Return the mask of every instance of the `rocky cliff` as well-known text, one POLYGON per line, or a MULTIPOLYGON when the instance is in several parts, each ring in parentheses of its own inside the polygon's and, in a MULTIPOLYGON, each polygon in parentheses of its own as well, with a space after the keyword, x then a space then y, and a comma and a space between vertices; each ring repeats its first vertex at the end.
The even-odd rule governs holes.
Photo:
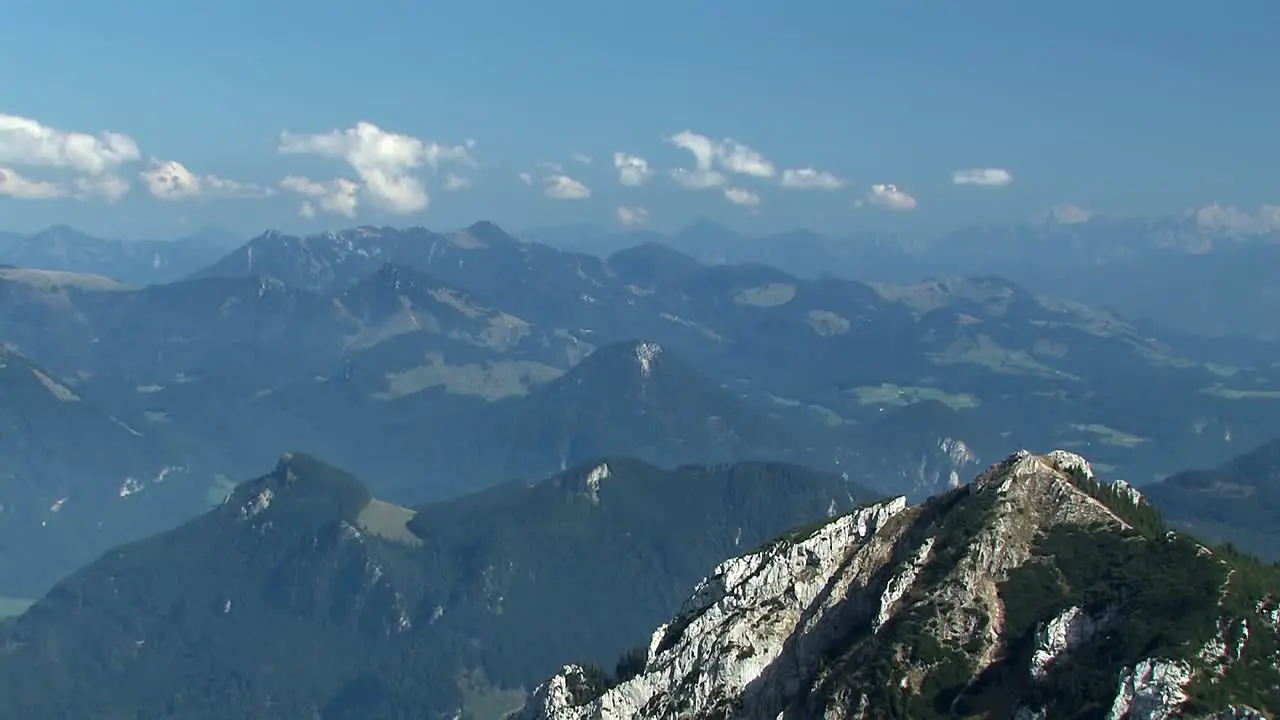
POLYGON ((914 507, 901 498, 864 506, 814 528, 795 532, 748 554, 726 561, 698 585, 678 614, 653 632, 641 666, 616 679, 590 666, 569 665, 538 687, 519 717, 523 720, 726 718, 1096 718, 1142 720, 1179 717, 1267 718, 1280 707, 1280 570, 1225 548, 1209 549, 1187 536, 1165 530, 1158 514, 1128 485, 1100 483, 1084 458, 1060 450, 1041 456, 1022 450, 961 487, 914 507))

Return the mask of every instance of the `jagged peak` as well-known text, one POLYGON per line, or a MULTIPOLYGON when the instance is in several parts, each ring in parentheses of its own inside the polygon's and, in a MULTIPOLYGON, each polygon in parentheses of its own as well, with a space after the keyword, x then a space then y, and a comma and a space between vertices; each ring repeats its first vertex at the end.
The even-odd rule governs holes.
MULTIPOLYGON (((1098 483, 1086 458, 1062 449, 1039 455, 1023 449, 984 471, 971 484, 909 508, 901 497, 872 504, 722 563, 698 585, 675 617, 653 632, 639 673, 601 687, 584 667, 571 664, 538 688, 520 716, 526 720, 765 717, 867 716, 858 712, 890 701, 881 688, 903 689, 901 710, 935 706, 945 686, 929 683, 930 673, 946 671, 945 687, 982 688, 991 669, 1017 718, 1047 717, 1085 701, 1111 709, 1110 717, 1179 717, 1198 679, 1221 678, 1247 642, 1269 643, 1253 651, 1270 664, 1280 628, 1280 612, 1271 613, 1277 588, 1257 587, 1257 575, 1231 591, 1232 567, 1186 538, 1133 530, 1112 508, 1129 485, 1098 483), (1177 593, 1199 613, 1223 614, 1207 644, 1186 646, 1157 635, 1155 640, 1135 641, 1153 631, 1141 607, 1128 607, 1133 589, 1102 596, 1073 594, 1098 573, 1149 573, 1138 584, 1163 583, 1151 593, 1177 593), (1115 632, 1128 632, 1121 657, 1085 658, 1082 671, 1071 669, 1073 655, 1090 642, 1110 642, 1115 632), (1068 679, 1049 693, 1061 673, 1094 672, 1100 661, 1107 676, 1082 701, 1079 680, 1068 679), (1092 552, 1098 542, 1111 548, 1098 553, 1095 568, 1078 554, 1092 552), (1185 563, 1184 575, 1160 576, 1169 562, 1185 563), (1230 592, 1245 594, 1225 606, 1230 592), (1114 494, 1101 502, 1098 487, 1114 494), (1231 630, 1247 622, 1251 632, 1231 630), (1045 593, 1061 595, 1046 605, 1045 593)), ((963 712, 954 706, 939 717, 970 716, 986 696, 980 690, 963 712)), ((1213 717, 1264 717, 1238 704, 1213 717)), ((1278 664, 1267 681, 1280 684, 1278 664)), ((1224 691, 1220 703, 1235 697, 1224 691)))
POLYGON ((295 236, 289 235, 275 228, 268 228, 257 237, 256 240, 271 242, 296 239, 295 236))
POLYGON ((281 514, 302 520, 308 524, 335 521, 352 522, 372 497, 357 478, 308 454, 299 452, 286 452, 281 454, 272 472, 242 484, 230 492, 223 501, 223 506, 237 521, 248 521, 260 517, 275 522, 281 514))

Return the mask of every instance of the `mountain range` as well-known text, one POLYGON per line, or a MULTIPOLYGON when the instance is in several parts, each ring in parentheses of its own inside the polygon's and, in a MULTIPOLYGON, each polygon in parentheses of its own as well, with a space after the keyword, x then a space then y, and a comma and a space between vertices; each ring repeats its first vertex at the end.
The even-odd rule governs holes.
POLYGON ((101 275, 129 284, 148 284, 168 282, 189 275, 215 261, 242 240, 235 235, 224 230, 206 229, 175 240, 143 241, 97 238, 65 225, 57 225, 32 234, 0 232, 0 264, 48 270, 101 275))
MULTIPOLYGON (((318 454, 366 478, 377 496, 414 506, 517 478, 535 479, 601 455, 637 457, 666 468, 689 462, 781 460, 835 472, 882 492, 919 499, 946 489, 1012 445, 1086 448, 1100 469, 1140 485, 1184 469, 1218 464, 1273 437, 1280 420, 1280 369, 1267 342, 1207 339, 1140 323, 989 275, 903 285, 798 277, 762 264, 707 265, 673 248, 649 242, 601 258, 516 238, 483 221, 460 232, 365 227, 301 238, 268 231, 183 280, 143 287, 88 274, 25 268, 0 269, 0 333, 13 355, 145 438, 157 437, 151 474, 130 471, 150 498, 150 477, 169 464, 197 468, 181 493, 167 496, 133 536, 104 535, 82 546, 90 554, 181 521, 287 448, 318 454)), ((109 497, 124 479, 99 470, 96 433, 79 453, 62 453, 64 470, 28 481, 78 496, 109 497)), ((77 566, 41 553, 10 553, 50 582, 77 566)), ((0 593, 32 597, 48 585, 0 582, 0 593)), ((37 392, 28 412, 56 415, 56 395, 37 392)), ((11 541, 22 548, 39 536, 21 534, 11 541)))
POLYGON ((1175 217, 1131 218, 1056 212, 1037 222, 966 227, 936 235, 860 232, 847 235, 824 235, 809 231, 795 231, 759 237, 744 234, 704 220, 669 235, 643 230, 612 232, 593 226, 536 229, 524 235, 553 245, 604 256, 646 242, 661 242, 707 264, 763 263, 805 278, 832 276, 872 282, 907 284, 956 275, 998 275, 1053 295, 1111 309, 1136 320, 1152 320, 1166 327, 1192 333, 1277 338, 1280 332, 1274 321, 1280 303, 1268 271, 1280 257, 1280 229, 1234 216, 1213 205, 1175 217))
POLYGON ((1229 541, 1241 549, 1280 563, 1280 490, 1280 437, 1248 451, 1212 469, 1195 469, 1177 473, 1161 482, 1145 487, 1143 491, 1150 501, 1160 507, 1173 526, 1204 536, 1229 541))
POLYGON ((62 581, 25 613, 0 625, 0 715, 17 717, 174 718, 498 718, 517 710, 521 718, 940 717, 1266 718, 1280 703, 1280 568, 1166 528, 1160 514, 1127 483, 1100 481, 1084 458, 1061 450, 1040 456, 1021 450, 959 487, 912 506, 902 496, 882 500, 836 476, 776 462, 662 469, 628 458, 602 458, 537 482, 518 481, 414 509, 376 499, 355 477, 304 454, 285 454, 271 473, 238 486, 219 506, 168 532, 114 550, 62 581))
POLYGON ((684 590, 734 550, 752 548, 792 526, 845 512, 872 496, 837 476, 782 464, 744 463, 663 470, 631 458, 603 458, 538 482, 510 482, 458 499, 411 509, 375 499, 355 477, 304 454, 287 454, 270 474, 238 486, 223 503, 172 531, 116 549, 61 582, 23 614, 0 629, 0 716, 126 718, 397 718, 446 717, 459 711, 493 719, 521 704, 523 692, 570 653, 604 661, 675 606, 684 590))

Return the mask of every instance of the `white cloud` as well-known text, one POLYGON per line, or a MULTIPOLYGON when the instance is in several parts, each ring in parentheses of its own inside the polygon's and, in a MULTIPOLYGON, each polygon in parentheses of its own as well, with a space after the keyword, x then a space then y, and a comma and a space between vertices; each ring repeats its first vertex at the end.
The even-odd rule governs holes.
POLYGON ((775 173, 775 167, 758 152, 727 137, 716 147, 716 157, 722 168, 731 172, 762 178, 772 177, 775 173))
POLYGON ((65 190, 56 183, 31 179, 26 177, 11 169, 0 167, 0 196, 6 196, 18 199, 47 199, 61 197, 66 194, 65 190))
POLYGON ((1011 184, 1014 178, 1009 171, 998 168, 972 168, 954 171, 952 175, 953 183, 959 185, 973 185, 995 187, 1001 187, 1011 184))
POLYGON ((668 142, 694 155, 695 168, 691 170, 682 168, 671 171, 671 178, 688 189, 706 189, 720 187, 726 183, 726 177, 721 171, 763 178, 775 175, 775 167, 758 152, 729 138, 715 141, 706 136, 686 130, 665 138, 668 142))
POLYGON ((475 167, 477 163, 471 154, 476 142, 470 138, 459 146, 447 146, 410 136, 386 131, 372 123, 361 121, 351 128, 316 134, 296 134, 285 131, 280 135, 279 152, 287 154, 309 154, 345 160, 362 182, 361 190, 379 207, 394 213, 407 214, 425 210, 429 204, 429 197, 422 182, 410 172, 425 163, 434 168, 446 162, 456 162, 475 167))
POLYGON ((635 187, 644 184, 652 174, 652 171, 644 158, 617 151, 613 157, 614 166, 618 173, 618 182, 625 186, 635 187))
POLYGON ((446 176, 442 189, 446 191, 456 191, 466 189, 470 187, 472 183, 469 179, 462 177, 450 172, 446 176))
POLYGON ((846 184, 844 180, 828 172, 817 170, 813 168, 802 168, 798 169, 787 169, 782 172, 781 184, 784 188, 797 189, 834 190, 841 188, 846 184))
POLYGON ((187 168, 177 161, 161 161, 155 158, 151 158, 148 169, 139 173, 152 196, 162 200, 177 200, 201 197, 236 198, 261 197, 273 194, 270 189, 260 187, 255 184, 231 180, 212 175, 198 175, 190 172, 187 168))
POLYGON ((736 205, 751 207, 757 207, 761 201, 758 195, 745 189, 739 188, 726 188, 724 191, 725 198, 730 202, 736 205))
POLYGON ((874 184, 867 197, 868 203, 892 210, 912 210, 918 205, 915 198, 891 184, 874 184))
POLYGON ((0 163, 22 166, 69 169, 90 175, 110 173, 125 163, 140 159, 140 152, 136 143, 126 135, 105 131, 95 136, 84 133, 63 131, 43 125, 35 120, 14 115, 0 114, 0 163))
POLYGON ((552 175, 544 178, 544 193, 548 198, 563 200, 575 200, 589 198, 592 194, 590 189, 582 183, 566 175, 552 175))
POLYGON ((676 169, 671 171, 671 177, 679 184, 690 189, 707 189, 722 186, 726 180, 724 175, 714 170, 712 165, 715 161, 716 146, 709 138, 686 130, 671 136, 666 140, 672 144, 689 152, 694 156, 695 166, 694 170, 676 169))
POLYGON ((571 153, 571 157, 577 162, 584 165, 592 165, 592 158, 585 154, 577 152, 571 153))
POLYGON ((131 187, 129 182, 114 174, 107 173, 95 175, 86 175, 75 178, 74 185, 77 191, 74 195, 77 199, 99 198, 109 203, 115 203, 130 191, 131 187))
MULTIPOLYGON (((140 159, 140 151, 135 141, 126 135, 105 130, 95 135, 49 127, 33 119, 0 113, 0 165, 72 171, 78 175, 73 184, 79 190, 73 195, 78 198, 99 197, 113 203, 128 192, 129 184, 115 174, 121 165, 140 159)), ((36 192, 28 186, 25 192, 36 192)))
POLYGON ((687 189, 701 190, 719 187, 725 184, 726 180, 724 175, 714 170, 705 170, 701 169, 689 170, 681 168, 670 171, 672 179, 687 189))
POLYGON ((1199 227, 1212 230, 1224 230, 1245 233, 1260 233, 1280 230, 1280 205, 1262 205, 1256 215, 1241 210, 1234 206, 1225 206, 1215 203, 1199 208, 1193 211, 1195 221, 1199 227))
POLYGON ((642 225, 647 222, 650 215, 649 211, 645 208, 640 206, 619 206, 617 209, 617 216, 620 223, 625 226, 632 227, 642 225))
POLYGON ((527 185, 533 185, 533 177, 531 173, 527 172, 522 172, 517 174, 518 179, 522 182, 527 185))
POLYGON ((306 198, 300 207, 300 214, 306 217, 314 217, 317 203, 322 211, 354 218, 358 204, 357 192, 361 189, 359 184, 346 178, 338 178, 323 182, 313 181, 305 177, 289 176, 280 181, 281 188, 300 195, 306 198))

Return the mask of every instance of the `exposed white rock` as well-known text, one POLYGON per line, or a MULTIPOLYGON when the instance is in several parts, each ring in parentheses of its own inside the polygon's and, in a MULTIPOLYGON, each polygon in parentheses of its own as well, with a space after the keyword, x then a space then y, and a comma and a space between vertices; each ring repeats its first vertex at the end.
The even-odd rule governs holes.
MULTIPOLYGON (((778 659, 787 645, 820 647, 829 637, 810 637, 810 633, 831 631, 818 623, 823 611, 843 598, 842 588, 830 586, 834 575, 841 570, 848 550, 866 540, 907 507, 903 497, 857 509, 828 523, 808 537, 795 542, 781 541, 753 553, 721 563, 712 575, 700 583, 675 619, 655 630, 650 643, 644 672, 589 703, 578 705, 569 688, 581 680, 582 668, 570 665, 537 689, 521 715, 527 718, 662 718, 705 712, 740 694, 778 659)), ((795 654, 794 661, 807 665, 817 662, 817 655, 795 654)), ((867 564, 858 575, 865 581, 873 567, 867 564)))
POLYGON ((1067 609, 1039 628, 1036 634, 1036 645, 1030 664, 1030 674, 1033 679, 1040 680, 1046 675, 1051 665, 1070 653, 1075 648, 1094 637, 1098 632, 1106 628, 1114 619, 1113 613, 1106 613, 1099 617, 1092 617, 1081 608, 1076 606, 1067 609))
POLYGON ((124 498, 141 491, 143 487, 141 482, 132 476, 124 478, 118 490, 119 497, 124 498))
POLYGON ((1124 480, 1116 480, 1112 482, 1112 489, 1116 494, 1129 500, 1133 505, 1138 506, 1143 502, 1143 496, 1139 491, 1124 480))
POLYGON ((239 519, 246 520, 255 516, 266 510, 270 505, 275 495, 274 491, 268 487, 262 489, 246 502, 239 510, 239 519))
POLYGON ((585 479, 585 484, 587 492, 593 504, 599 504, 599 490, 602 481, 610 477, 611 473, 609 466, 606 464, 601 464, 590 471, 585 479))
POLYGON ((642 376, 647 377, 651 375, 653 362, 662 351, 662 347, 656 343, 648 342, 640 342, 635 349, 635 355, 642 376))
MULTIPOLYGON (((973 482, 923 506, 908 508, 902 498, 864 508, 832 520, 809 536, 784 538, 750 554, 724 562, 698 586, 676 616, 653 632, 640 675, 589 698, 585 670, 572 664, 537 688, 520 714, 521 720, 601 720, 869 718, 886 699, 885 687, 908 696, 938 690, 937 680, 954 684, 957 656, 973 681, 997 663, 1008 661, 1003 583, 1027 561, 1054 562, 1037 548, 1046 531, 1065 526, 1097 531, 1130 529, 1126 522, 1074 482, 1072 475, 1093 476, 1086 459, 1061 449, 1041 456, 1022 450, 980 474, 973 482)), ((1114 720, 1155 720, 1179 717, 1193 680, 1214 678, 1214 664, 1237 661, 1250 632, 1278 633, 1280 609, 1272 598, 1259 604, 1247 622, 1229 618, 1220 625, 1220 637, 1203 649, 1214 661, 1148 658, 1118 673, 1114 695, 1098 698, 1114 720)), ((1087 642, 1105 642, 1110 628, 1124 619, 1117 608, 1095 615, 1073 606, 1037 626, 1028 672, 1030 682, 1042 681, 1071 662, 1073 652, 1087 642)), ((1055 705, 1018 705, 1019 697, 1009 697, 1014 720, 1044 720, 1065 710, 1055 705)), ((1250 708, 1229 707, 1210 718, 1263 718, 1250 708)))
POLYGON ((1079 455, 1065 450, 1057 449, 1048 453, 1047 457, 1056 468, 1063 472, 1070 472, 1074 470, 1082 471, 1085 476, 1090 479, 1094 479, 1094 475, 1091 465, 1086 459, 1079 455))
POLYGON ((1160 659, 1147 659, 1121 672, 1115 698, 1106 720, 1170 720, 1181 716, 1181 706, 1187 699, 1186 689, 1192 678, 1191 668, 1188 664, 1160 659))
POLYGON ((920 571, 929 559, 935 541, 935 537, 928 537, 917 549, 908 562, 900 568, 896 574, 891 578, 880 598, 879 611, 873 623, 873 631, 878 632, 892 616, 894 607, 899 600, 908 592, 914 583, 920 571))

